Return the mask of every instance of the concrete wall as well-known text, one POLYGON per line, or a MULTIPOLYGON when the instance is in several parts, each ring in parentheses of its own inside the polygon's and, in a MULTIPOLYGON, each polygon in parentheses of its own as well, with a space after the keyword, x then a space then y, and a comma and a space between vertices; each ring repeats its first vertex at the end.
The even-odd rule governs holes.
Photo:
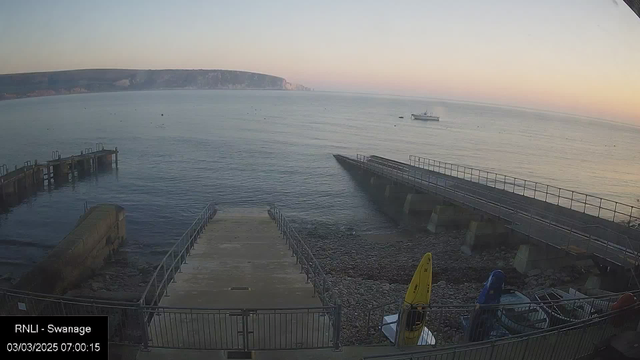
POLYGON ((107 204, 101 204, 91 208, 79 219, 75 228, 39 263, 30 271, 23 275, 14 288, 19 290, 60 295, 77 285, 82 281, 92 275, 117 248, 126 237, 125 212, 123 208, 117 205, 107 204))

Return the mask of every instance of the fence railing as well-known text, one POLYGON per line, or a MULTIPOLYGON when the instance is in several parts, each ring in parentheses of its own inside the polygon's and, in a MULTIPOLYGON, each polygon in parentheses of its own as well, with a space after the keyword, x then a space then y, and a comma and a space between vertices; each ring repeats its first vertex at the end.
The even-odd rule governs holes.
MULTIPOLYGON (((432 347, 440 347, 469 342, 475 342, 499 338, 551 328, 610 312, 614 304, 624 293, 613 293, 591 297, 579 297, 568 299, 551 299, 540 296, 546 300, 492 305, 459 304, 447 305, 415 305, 410 309, 404 307, 402 302, 394 302, 370 308, 366 313, 366 337, 374 343, 396 342, 384 334, 389 326, 400 328, 396 333, 400 339, 404 337, 404 328, 407 318, 400 317, 399 320, 387 320, 389 315, 418 313, 425 317, 425 325, 432 335, 432 347)), ((640 296, 640 289, 629 293, 635 296, 640 296)))
POLYGON ((213 204, 209 204, 199 215, 190 227, 169 251, 158 267, 140 300, 132 303, 83 299, 26 292, 0 288, 0 315, 107 315, 109 319, 109 342, 138 345, 144 349, 156 347, 165 348, 211 350, 270 350, 331 348, 340 349, 341 306, 318 263, 300 237, 278 209, 272 207, 268 214, 274 219, 301 267, 314 287, 314 294, 320 298, 324 306, 307 307, 259 308, 185 308, 157 306, 189 254, 197 238, 217 212, 213 204))
POLYGON ((191 308, 145 307, 145 318, 152 319, 149 323, 149 347, 161 348, 191 349, 208 350, 239 350, 243 351, 260 350, 310 349, 329 348, 335 347, 336 331, 332 328, 329 318, 338 316, 336 307, 276 308, 223 308, 217 309, 191 308))
POLYGON ((301 269, 305 273, 307 281, 311 282, 315 292, 324 306, 336 308, 330 316, 331 325, 333 326, 335 338, 334 343, 337 349, 341 345, 339 344, 341 325, 341 303, 329 282, 324 272, 308 246, 304 242, 300 236, 292 226, 286 217, 277 206, 272 205, 269 210, 269 214, 276 223, 293 255, 296 257, 296 263, 300 265, 301 269))
POLYGON ((388 354, 367 356, 363 359, 415 360, 492 359, 507 359, 530 360, 538 359, 569 360, 578 359, 591 354, 597 350, 603 341, 614 335, 631 330, 637 330, 640 317, 640 304, 635 304, 626 308, 609 312, 582 320, 569 323, 552 328, 539 330, 513 336, 438 348, 404 352, 400 354, 388 354))
POLYGON ((412 155, 409 155, 409 161, 410 165, 488 186, 539 200, 615 222, 623 222, 629 225, 638 224, 640 218, 639 207, 576 191, 489 171, 412 155))
POLYGON ((370 157, 358 154, 355 162, 360 166, 372 172, 386 177, 411 187, 417 188, 426 193, 439 195, 470 209, 478 209, 485 213, 509 222, 512 229, 537 240, 568 251, 583 251, 589 254, 593 253, 602 258, 626 267, 632 266, 638 263, 638 254, 640 254, 640 243, 632 243, 626 235, 619 234, 608 229, 602 229, 606 236, 594 236, 584 224, 563 218, 561 222, 556 221, 562 217, 531 206, 525 206, 520 202, 493 194, 500 197, 499 201, 489 201, 486 192, 447 178, 431 172, 411 171, 406 164, 398 162, 380 162, 377 157, 370 157))
POLYGON ((186 260, 199 236, 204 230, 209 222, 216 215, 217 211, 214 204, 210 202, 198 216, 191 225, 167 253, 156 269, 149 282, 140 300, 141 305, 158 305, 163 296, 167 294, 169 284, 173 281, 176 275, 180 270, 181 266, 186 260))

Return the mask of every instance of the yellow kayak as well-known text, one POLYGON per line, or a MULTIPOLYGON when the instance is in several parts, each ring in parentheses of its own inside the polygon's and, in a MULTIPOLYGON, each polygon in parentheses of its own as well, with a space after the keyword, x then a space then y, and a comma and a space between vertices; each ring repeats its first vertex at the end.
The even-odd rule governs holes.
POLYGON ((417 345, 425 325, 426 319, 426 313, 421 305, 428 305, 430 301, 431 290, 432 286, 432 257, 431 253, 425 253, 414 274, 404 299, 404 305, 402 311, 404 318, 402 322, 404 323, 403 329, 404 337, 400 341, 404 340, 404 346, 417 345))

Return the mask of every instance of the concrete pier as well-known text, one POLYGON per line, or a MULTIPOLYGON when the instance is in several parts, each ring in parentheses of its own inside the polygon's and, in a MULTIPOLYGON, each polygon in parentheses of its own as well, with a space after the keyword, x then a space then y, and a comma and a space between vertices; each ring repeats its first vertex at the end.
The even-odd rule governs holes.
POLYGON ((575 258, 569 255, 566 251, 547 245, 538 245, 528 244, 526 245, 520 245, 514 261, 514 266, 518 272, 525 274, 530 270, 535 269, 550 269, 557 268, 569 265, 575 261, 575 258))
POLYGON ((105 260, 109 258, 126 237, 125 212, 123 208, 117 205, 109 204, 102 204, 91 207, 78 221, 75 228, 39 263, 35 267, 20 278, 13 289, 48 294, 61 295, 87 278, 96 270, 102 266, 105 260))
POLYGON ((438 233, 450 229, 460 229, 468 226, 471 220, 478 217, 472 212, 461 207, 455 206, 446 206, 436 206, 431 215, 428 227, 428 230, 434 233, 438 233))
POLYGON ((185 330, 177 333, 175 325, 165 320, 173 315, 155 316, 149 326, 151 341, 166 343, 169 339, 184 348, 244 348, 247 343, 251 349, 278 348, 276 344, 290 344, 292 338, 301 347, 310 347, 310 342, 319 339, 330 339, 331 328, 328 318, 319 313, 310 315, 297 313, 294 307, 322 307, 321 301, 315 296, 312 285, 308 283, 283 239, 277 227, 265 209, 221 209, 199 239, 186 262, 168 289, 168 294, 160 302, 160 307, 205 308, 195 316, 180 318, 185 330), (211 332, 198 331, 204 328, 211 332), (242 324, 244 318, 248 323, 242 324))
POLYGON ((510 234, 507 228, 500 222, 488 220, 484 221, 471 220, 465 237, 465 243, 461 248, 462 252, 469 255, 475 250, 485 247, 495 247, 509 240, 510 234))
POLYGON ((428 194, 419 194, 415 193, 413 194, 408 194, 406 197, 403 209, 405 213, 409 214, 416 213, 420 213, 426 217, 429 217, 433 211, 437 206, 442 205, 442 201, 436 197, 428 194))

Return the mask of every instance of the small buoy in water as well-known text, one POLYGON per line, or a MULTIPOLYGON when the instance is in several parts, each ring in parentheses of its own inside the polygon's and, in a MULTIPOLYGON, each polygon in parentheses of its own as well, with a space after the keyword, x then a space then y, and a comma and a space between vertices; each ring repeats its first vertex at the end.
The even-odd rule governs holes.
POLYGON ((396 127, 395 123, 394 126, 395 127, 396 127))
POLYGON ((399 116, 400 120, 401 119, 405 118, 403 116, 399 116))
POLYGON ((164 116, 163 112, 161 115, 162 116, 164 116))

